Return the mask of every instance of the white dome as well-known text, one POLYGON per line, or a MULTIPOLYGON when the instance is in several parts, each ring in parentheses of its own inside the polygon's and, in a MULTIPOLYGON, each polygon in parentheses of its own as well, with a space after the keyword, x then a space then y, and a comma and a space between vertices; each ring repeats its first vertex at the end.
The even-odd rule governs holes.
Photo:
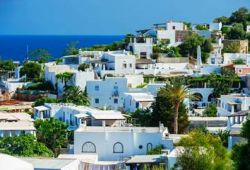
POLYGON ((33 165, 29 163, 15 157, 8 155, 4 154, 0 154, 0 170, 34 170, 33 165))

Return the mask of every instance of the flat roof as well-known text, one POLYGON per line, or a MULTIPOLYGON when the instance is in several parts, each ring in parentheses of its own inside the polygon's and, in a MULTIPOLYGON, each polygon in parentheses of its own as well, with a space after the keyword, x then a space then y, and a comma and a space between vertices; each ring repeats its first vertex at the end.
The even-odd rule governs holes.
MULTIPOLYGON (((84 127, 80 127, 74 132, 127 132, 144 133, 164 133, 160 131, 159 127, 105 127, 99 126, 101 127, 93 126, 88 126, 84 127)), ((164 128, 164 132, 168 133, 168 129, 166 128, 164 128)))
POLYGON ((38 106, 33 108, 39 111, 45 111, 49 110, 49 108, 45 106, 38 106))
POLYGON ((52 170, 54 169, 56 170, 61 169, 75 161, 77 160, 71 159, 58 159, 50 158, 52 159, 46 158, 20 158, 23 160, 27 162, 32 164, 33 165, 35 169, 42 169, 46 170, 48 169, 52 170))
MULTIPOLYGON (((127 161, 126 160, 126 164, 130 164, 143 163, 159 163, 164 161, 164 156, 162 155, 136 155, 132 157, 127 161)), ((165 158, 166 160, 166 157, 165 158)))
POLYGON ((229 119, 226 117, 189 117, 188 119, 191 121, 226 121, 229 119))
POLYGON ((153 95, 148 93, 125 93, 125 95, 129 95, 133 97, 132 98, 136 101, 147 101, 152 102, 150 101, 155 101, 155 99, 153 95))

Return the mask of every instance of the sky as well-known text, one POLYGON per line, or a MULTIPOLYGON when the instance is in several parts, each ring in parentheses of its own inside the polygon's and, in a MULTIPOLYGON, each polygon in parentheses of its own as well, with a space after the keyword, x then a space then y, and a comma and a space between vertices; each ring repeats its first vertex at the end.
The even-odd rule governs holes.
POLYGON ((11 34, 15 35, 19 34, 58 35, 123 35, 127 33, 134 33, 135 30, 149 28, 155 23, 161 23, 169 20, 188 21, 194 23, 210 23, 215 17, 224 15, 228 16, 234 11, 240 7, 246 7, 250 9, 250 0, 0 0, 0 34, 11 34))

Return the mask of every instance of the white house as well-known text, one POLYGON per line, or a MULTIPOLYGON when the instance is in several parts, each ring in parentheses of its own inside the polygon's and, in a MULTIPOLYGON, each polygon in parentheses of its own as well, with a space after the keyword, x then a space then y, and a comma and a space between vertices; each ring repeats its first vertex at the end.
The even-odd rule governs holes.
POLYGON ((13 136, 17 136, 21 134, 31 134, 35 135, 35 132, 36 130, 34 126, 33 120, 29 114, 25 113, 14 113, 4 112, 0 112, 0 137, 13 136))
POLYGON ((100 161, 117 161, 122 160, 127 157, 135 155, 144 155, 153 148, 160 145, 163 145, 165 149, 173 150, 173 140, 168 137, 169 133, 167 128, 164 128, 162 125, 159 127, 152 128, 148 127, 88 127, 81 127, 76 130, 74 134, 74 154, 89 153, 97 153, 100 161))
POLYGON ((49 63, 51 64, 47 64, 45 68, 45 80, 51 82, 51 84, 55 87, 53 88, 57 88, 58 95, 61 96, 63 93, 65 84, 72 86, 78 86, 84 91, 86 86, 86 82, 89 80, 94 80, 95 78, 95 72, 89 69, 85 71, 79 71, 75 68, 73 68, 69 65, 59 65, 53 64, 49 63), (65 80, 59 80, 57 77, 58 74, 65 73, 65 72, 72 73, 72 77, 66 83, 65 80))
POLYGON ((136 57, 135 56, 130 54, 130 52, 126 51, 108 51, 110 52, 105 52, 101 57, 101 66, 98 66, 102 68, 95 68, 96 70, 100 70, 101 77, 105 76, 103 75, 111 74, 116 76, 120 76, 128 74, 134 74, 135 70, 136 57))
POLYGON ((136 38, 131 38, 127 48, 128 48, 128 50, 132 52, 134 54, 141 58, 145 58, 150 59, 152 54, 153 54, 153 38, 149 38, 140 37, 136 38))
POLYGON ((125 124, 125 119, 123 115, 119 111, 107 110, 101 110, 89 107, 83 106, 76 106, 72 104, 53 104, 49 103, 44 106, 39 106, 34 108, 34 114, 36 119, 41 119, 46 118, 53 117, 62 121, 69 125, 69 129, 73 130, 79 127, 80 124, 83 124, 87 126, 108 126, 112 127, 121 126, 125 124))
POLYGON ((101 108, 108 108, 115 109, 122 108, 123 106, 124 97, 124 93, 128 91, 128 86, 127 79, 125 78, 112 77, 108 77, 104 80, 100 80, 88 81, 87 84, 87 93, 90 101, 90 105, 94 107, 101 108))
POLYGON ((177 36, 176 31, 186 31, 187 29, 186 25, 182 22, 176 22, 170 21, 166 23, 166 29, 161 29, 163 28, 157 29, 157 39, 159 43, 162 40, 168 40, 170 41, 170 45, 174 45, 179 43, 181 43, 179 38, 177 36))
POLYGON ((220 116, 228 116, 238 112, 250 110, 250 97, 244 94, 231 94, 227 95, 221 95, 221 96, 218 100, 217 107, 219 117, 220 116))
POLYGON ((124 107, 125 111, 131 112, 135 112, 138 109, 146 109, 150 107, 155 100, 154 96, 152 94, 148 93, 125 93, 124 107))

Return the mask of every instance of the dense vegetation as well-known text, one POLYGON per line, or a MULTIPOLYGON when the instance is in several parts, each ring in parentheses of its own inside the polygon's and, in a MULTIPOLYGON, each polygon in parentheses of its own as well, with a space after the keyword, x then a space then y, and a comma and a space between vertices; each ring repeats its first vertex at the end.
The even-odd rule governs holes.
POLYGON ((41 65, 35 62, 28 62, 24 63, 24 64, 20 71, 21 76, 26 76, 26 79, 29 80, 39 79, 41 75, 42 71, 42 69, 41 65))
POLYGON ((241 136, 245 138, 246 140, 246 142, 244 142, 237 144, 234 147, 233 145, 232 155, 232 159, 234 162, 234 166, 236 170, 242 170, 242 169, 246 170, 250 170, 250 166, 249 162, 250 154, 250 120, 248 119, 244 124, 241 132, 241 136))
POLYGON ((53 152, 49 149, 42 143, 38 141, 34 135, 30 134, 25 134, 27 135, 23 135, 11 137, 4 137, 0 138, 0 152, 12 155, 30 157, 51 157, 53 154, 53 152))
POLYGON ((53 151, 54 155, 54 156, 58 156, 60 152, 61 148, 66 147, 68 143, 68 133, 67 129, 68 127, 66 124, 59 120, 54 118, 51 118, 43 120, 40 119, 35 121, 35 127, 37 130, 37 140, 42 143, 44 143, 47 147, 53 151))
POLYGON ((197 129, 189 133, 187 137, 183 137, 178 144, 179 146, 183 147, 179 154, 180 155, 177 159, 177 162, 175 168, 177 169, 182 168, 180 169, 197 170, 228 170, 232 169, 231 166, 232 163, 226 148, 224 147, 222 142, 219 137, 215 136, 212 134, 203 132, 203 131, 197 129))

